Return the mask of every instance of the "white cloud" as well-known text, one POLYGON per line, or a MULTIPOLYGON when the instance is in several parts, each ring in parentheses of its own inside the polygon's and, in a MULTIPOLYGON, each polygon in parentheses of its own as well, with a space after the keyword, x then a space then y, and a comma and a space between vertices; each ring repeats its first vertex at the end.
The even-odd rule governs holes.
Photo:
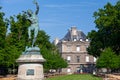
POLYGON ((80 2, 82 3, 70 4, 61 4, 63 5, 59 4, 54 4, 44 5, 44 7, 51 8, 64 8, 77 7, 83 7, 88 6, 86 7, 91 6, 93 6, 98 5, 94 2, 89 3, 91 2, 80 2))
POLYGON ((76 7, 80 7, 82 5, 56 5, 52 4, 54 5, 44 5, 44 7, 53 8, 63 8, 76 7))

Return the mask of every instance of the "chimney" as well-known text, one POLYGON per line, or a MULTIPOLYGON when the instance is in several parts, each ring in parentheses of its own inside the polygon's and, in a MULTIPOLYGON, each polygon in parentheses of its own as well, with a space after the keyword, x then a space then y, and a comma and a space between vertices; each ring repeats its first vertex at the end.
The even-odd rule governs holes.
POLYGON ((55 38, 54 43, 54 45, 57 45, 59 43, 59 39, 57 38, 55 38))
POLYGON ((71 26, 71 35, 77 35, 77 29, 74 25, 72 28, 71 26))

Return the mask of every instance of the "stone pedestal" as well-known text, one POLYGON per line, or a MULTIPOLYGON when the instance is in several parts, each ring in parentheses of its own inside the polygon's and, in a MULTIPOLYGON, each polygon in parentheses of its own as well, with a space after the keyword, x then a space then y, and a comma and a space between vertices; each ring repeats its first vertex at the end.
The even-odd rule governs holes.
POLYGON ((23 54, 18 58, 16 62, 18 62, 19 65, 18 72, 17 80, 43 80, 44 78, 43 68, 43 64, 41 63, 45 62, 45 60, 40 53, 41 52, 39 52, 36 50, 30 50, 25 52, 23 53, 25 54, 23 54))

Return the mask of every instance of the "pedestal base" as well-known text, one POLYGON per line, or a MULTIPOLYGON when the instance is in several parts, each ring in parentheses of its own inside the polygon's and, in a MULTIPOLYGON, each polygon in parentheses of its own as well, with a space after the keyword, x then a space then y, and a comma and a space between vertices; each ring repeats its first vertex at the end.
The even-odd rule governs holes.
POLYGON ((43 55, 37 54, 33 54, 35 52, 32 52, 32 54, 27 54, 22 55, 18 58, 16 62, 18 62, 19 65, 18 72, 17 80, 44 80, 43 65, 42 63, 46 60, 41 56, 43 55))
POLYGON ((23 64, 25 63, 19 65, 18 74, 17 80, 43 80, 44 78, 43 69, 43 65, 35 63, 23 64))

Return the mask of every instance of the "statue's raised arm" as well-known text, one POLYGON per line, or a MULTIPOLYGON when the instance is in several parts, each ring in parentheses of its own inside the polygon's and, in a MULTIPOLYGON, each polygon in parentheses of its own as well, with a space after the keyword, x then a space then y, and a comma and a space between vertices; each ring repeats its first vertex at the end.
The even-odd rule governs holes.
POLYGON ((33 3, 36 4, 36 9, 35 14, 37 15, 39 11, 39 6, 36 0, 34 0, 33 3))

